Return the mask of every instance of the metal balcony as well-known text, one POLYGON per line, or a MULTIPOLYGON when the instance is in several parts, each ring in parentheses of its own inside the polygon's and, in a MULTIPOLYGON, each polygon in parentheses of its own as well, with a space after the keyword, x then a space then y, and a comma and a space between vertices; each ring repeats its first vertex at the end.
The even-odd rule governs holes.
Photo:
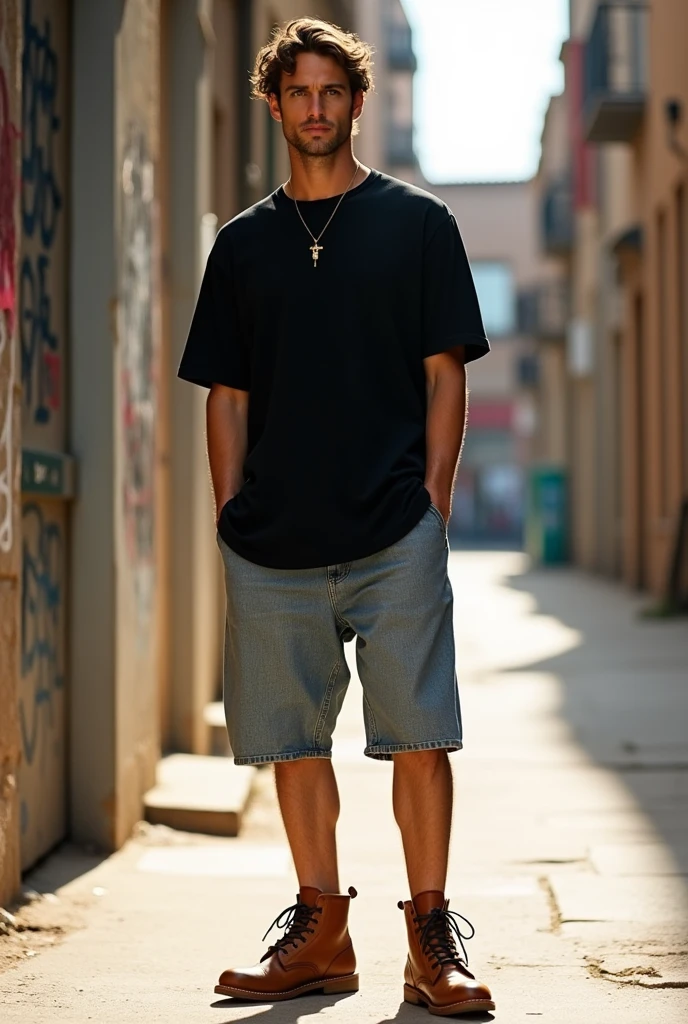
POLYGON ((413 143, 413 126, 398 126, 393 124, 388 126, 386 151, 387 165, 396 167, 405 166, 416 166, 417 158, 413 143))
POLYGON ((648 9, 640 0, 612 0, 599 4, 585 51, 584 86, 584 125, 587 141, 599 143, 632 141, 642 119, 647 98, 647 47, 648 9))
POLYGON ((547 255, 562 256, 570 252, 573 240, 573 214, 571 180, 569 175, 565 175, 550 182, 546 187, 542 198, 541 213, 541 233, 542 249, 547 255))
POLYGON ((518 329, 520 334, 530 336, 542 341, 565 341, 570 308, 568 280, 564 279, 554 279, 545 281, 531 289, 520 293, 517 300, 518 329))
POLYGON ((397 23, 392 23, 387 25, 387 58, 389 70, 400 71, 405 71, 413 73, 417 70, 417 60, 413 48, 411 30, 409 26, 397 23))

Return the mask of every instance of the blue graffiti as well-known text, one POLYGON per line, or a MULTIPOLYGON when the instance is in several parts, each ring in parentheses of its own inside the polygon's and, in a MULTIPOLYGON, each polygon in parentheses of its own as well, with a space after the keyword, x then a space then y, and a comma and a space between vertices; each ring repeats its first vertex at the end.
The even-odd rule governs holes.
POLYGON ((33 21, 31 0, 24 0, 24 45, 22 61, 22 158, 21 209, 24 240, 33 239, 44 250, 36 255, 23 255, 20 276, 20 334, 21 372, 25 404, 32 412, 34 423, 46 424, 50 421, 52 412, 60 407, 60 364, 59 340, 51 321, 50 274, 51 261, 48 254, 54 243, 63 202, 55 168, 54 141, 62 123, 56 111, 58 87, 58 56, 51 44, 51 22, 46 18, 43 31, 33 21))
POLYGON ((60 642, 62 603, 61 573, 63 546, 60 527, 57 523, 46 522, 41 507, 32 502, 23 508, 24 529, 22 577, 21 626, 21 671, 23 679, 29 681, 32 689, 30 699, 25 703, 20 697, 19 706, 20 726, 24 757, 28 765, 33 763, 40 734, 41 711, 45 707, 49 728, 54 724, 54 695, 63 689, 60 642))
POLYGON ((63 203, 55 172, 53 148, 54 138, 61 125, 56 109, 58 78, 58 57, 51 45, 51 22, 46 18, 43 35, 32 21, 32 0, 24 0, 24 45, 22 61, 22 192, 21 201, 23 230, 27 236, 33 237, 38 225, 43 248, 50 248, 54 242, 59 214, 63 203))
POLYGON ((23 260, 20 277, 20 307, 21 311, 20 332, 21 368, 25 402, 33 410, 34 422, 47 423, 50 419, 52 409, 59 407, 59 374, 58 337, 51 329, 51 301, 47 285, 49 258, 40 254, 37 260, 38 281, 35 274, 32 262, 28 257, 23 260))

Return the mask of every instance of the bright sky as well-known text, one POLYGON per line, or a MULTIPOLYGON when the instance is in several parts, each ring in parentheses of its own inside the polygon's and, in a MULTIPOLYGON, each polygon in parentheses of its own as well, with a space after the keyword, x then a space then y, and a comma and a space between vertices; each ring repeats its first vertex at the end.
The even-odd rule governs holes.
POLYGON ((415 94, 416 147, 425 177, 432 183, 479 180, 517 180, 531 176, 537 168, 540 132, 549 96, 563 89, 563 69, 558 57, 563 40, 568 34, 568 0, 401 0, 414 33, 414 47, 418 60, 415 94))

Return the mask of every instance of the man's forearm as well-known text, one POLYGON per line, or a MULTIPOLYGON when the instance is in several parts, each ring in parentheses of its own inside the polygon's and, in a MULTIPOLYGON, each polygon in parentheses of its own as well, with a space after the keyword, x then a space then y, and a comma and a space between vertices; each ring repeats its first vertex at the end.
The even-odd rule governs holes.
POLYGON ((248 392, 232 389, 219 385, 213 385, 208 397, 206 410, 207 430, 207 448, 215 505, 215 519, 217 523, 222 508, 240 489, 243 483, 243 469, 247 448, 248 392))
POLYGON ((450 513, 452 493, 465 430, 467 403, 466 374, 464 365, 453 359, 444 363, 436 375, 429 376, 427 387, 426 454, 426 470, 425 485, 436 505, 448 521, 450 513))

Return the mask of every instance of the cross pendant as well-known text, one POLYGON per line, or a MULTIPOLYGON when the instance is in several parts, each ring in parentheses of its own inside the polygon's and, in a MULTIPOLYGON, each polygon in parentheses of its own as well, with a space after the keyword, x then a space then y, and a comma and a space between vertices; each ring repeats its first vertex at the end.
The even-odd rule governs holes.
POLYGON ((324 247, 320 245, 316 242, 310 249, 312 253, 313 263, 314 268, 317 267, 317 262, 319 258, 319 253, 324 247))

